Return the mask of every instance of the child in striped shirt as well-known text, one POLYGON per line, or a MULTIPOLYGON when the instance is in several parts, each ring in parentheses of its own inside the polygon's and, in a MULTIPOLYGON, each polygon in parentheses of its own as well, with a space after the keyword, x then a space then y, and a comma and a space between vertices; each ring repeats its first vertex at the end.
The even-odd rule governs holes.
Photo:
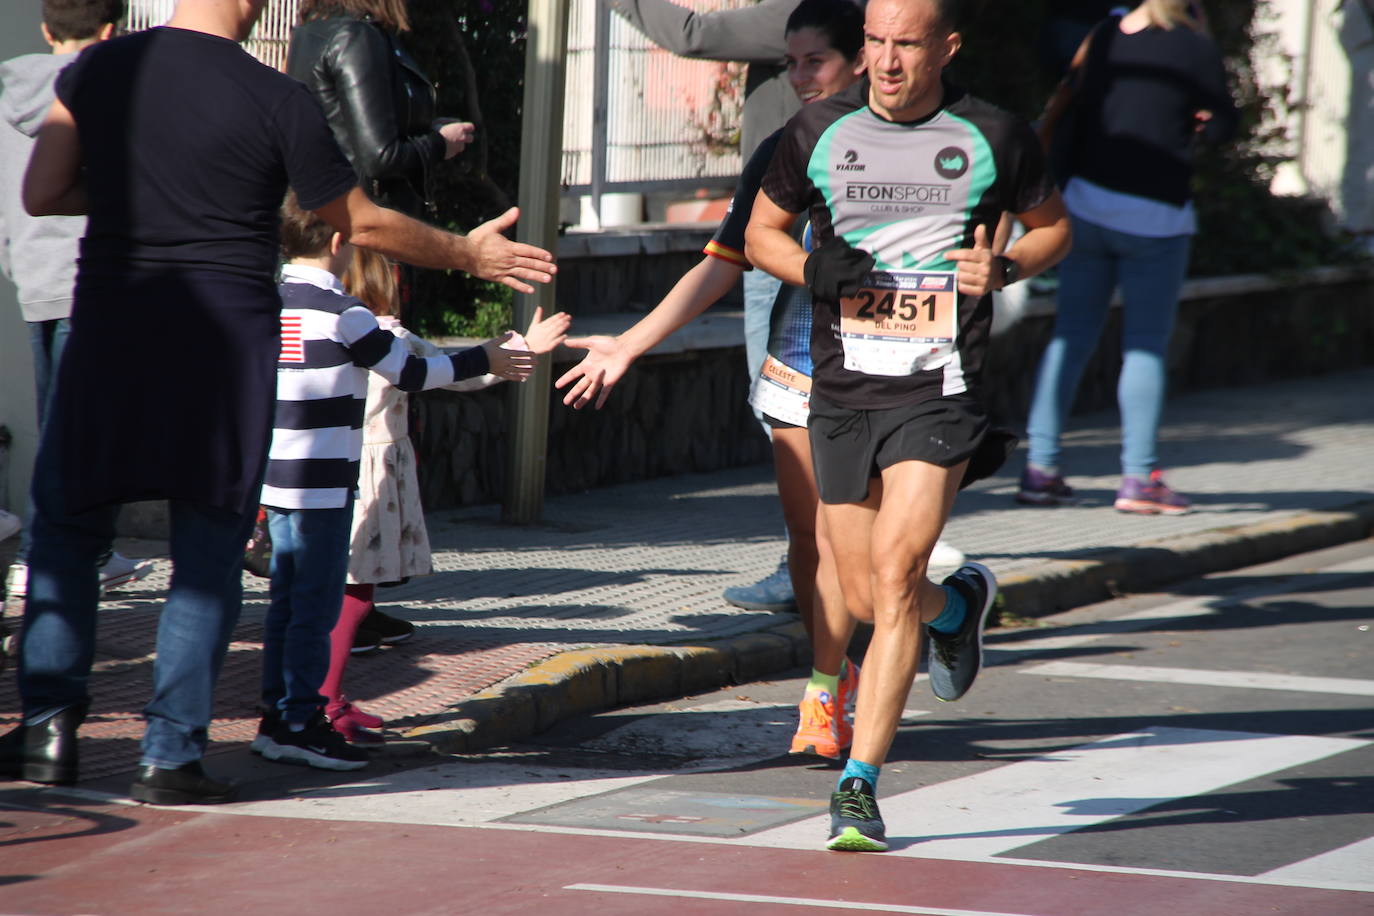
MULTIPOLYGON (((394 644, 409 638, 415 630, 410 622, 378 610, 373 602, 377 584, 393 584, 433 572, 430 547, 420 495, 416 456, 408 433, 408 394, 376 373, 370 375, 364 419, 361 468, 354 510, 347 579, 340 616, 331 634, 330 670, 321 691, 327 699, 326 714, 333 728, 353 744, 378 745, 386 741, 379 731, 384 720, 355 707, 342 692, 342 681, 351 655, 374 650, 381 644, 394 644)), ((359 249, 343 280, 345 290, 372 310, 382 328, 397 336, 414 356, 437 356, 440 348, 405 329, 399 322, 399 294, 394 265, 379 253, 359 249)), ((510 344, 540 354, 552 351, 564 338, 571 319, 561 312, 546 320, 537 308, 525 336, 515 335, 510 344)), ((489 374, 444 385, 445 390, 472 392, 503 381, 500 377, 489 374)))
POLYGON ((275 424, 261 501, 266 508, 273 545, 269 607, 264 624, 262 696, 263 716, 251 749, 269 759, 335 770, 353 770, 367 765, 367 752, 348 744, 327 722, 321 690, 330 664, 330 638, 342 601, 362 438, 362 422, 369 371, 378 373, 403 390, 420 391, 488 373, 522 382, 533 370, 535 357, 528 350, 503 347, 510 334, 451 356, 414 356, 394 334, 380 328, 372 312, 344 292, 339 279, 351 260, 352 248, 323 221, 288 197, 282 216, 282 327, 275 424))

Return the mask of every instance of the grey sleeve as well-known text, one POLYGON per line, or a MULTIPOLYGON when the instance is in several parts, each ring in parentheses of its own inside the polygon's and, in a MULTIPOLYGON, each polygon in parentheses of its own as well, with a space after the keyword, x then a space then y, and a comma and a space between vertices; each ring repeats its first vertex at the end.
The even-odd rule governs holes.
POLYGON ((784 27, 795 4, 795 0, 765 0, 747 7, 704 13, 698 13, 668 0, 604 0, 636 29, 662 48, 680 56, 713 60, 778 63, 785 55, 784 27))

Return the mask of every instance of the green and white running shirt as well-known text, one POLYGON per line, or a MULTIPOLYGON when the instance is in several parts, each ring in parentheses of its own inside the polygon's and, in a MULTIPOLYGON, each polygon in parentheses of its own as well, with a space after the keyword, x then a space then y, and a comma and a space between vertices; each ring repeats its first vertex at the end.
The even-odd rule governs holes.
POLYGON ((851 345, 850 364, 872 365, 855 356, 852 318, 846 322, 846 339, 842 344, 840 303, 816 301, 811 339, 815 392, 833 403, 856 409, 887 408, 977 390, 991 319, 991 296, 977 300, 945 290, 940 302, 953 304, 942 334, 916 324, 895 324, 895 319, 915 316, 937 318, 925 290, 939 287, 939 278, 912 271, 951 271, 955 265, 943 256, 948 250, 972 247, 974 226, 984 224, 990 240, 1002 212, 1023 213, 1047 201, 1054 187, 1036 136, 1023 120, 946 84, 942 107, 921 121, 902 123, 883 120, 867 106, 869 83, 865 80, 834 96, 808 105, 788 123, 761 188, 777 206, 791 213, 809 212, 818 247, 838 233, 851 245, 869 251, 877 261, 875 271, 906 271, 907 287, 892 279, 901 308, 878 292, 894 336, 883 337, 881 315, 874 336, 910 348, 913 342, 930 342, 929 351, 910 368, 879 358, 880 374, 846 367, 845 345, 851 345))

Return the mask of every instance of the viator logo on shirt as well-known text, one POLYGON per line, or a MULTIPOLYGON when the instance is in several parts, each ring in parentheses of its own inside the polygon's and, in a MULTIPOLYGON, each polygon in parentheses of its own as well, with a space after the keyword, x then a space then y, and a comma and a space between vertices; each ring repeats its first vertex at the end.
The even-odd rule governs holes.
POLYGON ((862 172, 866 170, 866 165, 857 162, 858 154, 856 150, 848 149, 844 155, 844 162, 835 164, 835 171, 845 171, 862 172))

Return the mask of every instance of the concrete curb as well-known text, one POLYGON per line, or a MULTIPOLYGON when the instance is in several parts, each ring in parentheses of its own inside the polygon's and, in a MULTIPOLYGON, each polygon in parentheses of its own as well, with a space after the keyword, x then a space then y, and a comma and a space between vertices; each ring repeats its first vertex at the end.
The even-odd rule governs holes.
POLYGON ((1132 592, 1140 592, 1182 579, 1257 564, 1374 535, 1374 501, 1361 501, 1336 510, 1307 512, 1275 521, 1214 529, 1194 535, 1149 542, 1119 550, 1104 551, 1088 560, 1047 562, 1035 572, 999 578, 999 608, 1024 617, 1036 617, 1105 600, 1132 592))
MULTIPOLYGON (((547 730, 561 720, 634 703, 674 698, 770 676, 810 661, 810 644, 800 621, 793 620, 764 631, 692 646, 626 646, 565 651, 461 702, 439 721, 407 731, 406 737, 426 740, 440 753, 463 754, 508 744, 547 730)), ((1283 520, 1213 530, 1192 536, 1152 542, 1079 561, 1050 561, 1034 573, 1011 576, 999 582, 999 608, 1023 617, 1039 616, 1192 577, 1265 562, 1374 535, 1374 501, 1363 501, 1339 510, 1303 513, 1283 520)))
POLYGON ((565 651, 459 703, 441 721, 407 731, 405 737, 426 739, 440 753, 466 753, 506 744, 542 732, 564 719, 633 703, 674 698, 760 678, 789 669, 810 659, 810 643, 799 620, 792 620, 767 630, 697 645, 671 646, 642 645, 565 651))

